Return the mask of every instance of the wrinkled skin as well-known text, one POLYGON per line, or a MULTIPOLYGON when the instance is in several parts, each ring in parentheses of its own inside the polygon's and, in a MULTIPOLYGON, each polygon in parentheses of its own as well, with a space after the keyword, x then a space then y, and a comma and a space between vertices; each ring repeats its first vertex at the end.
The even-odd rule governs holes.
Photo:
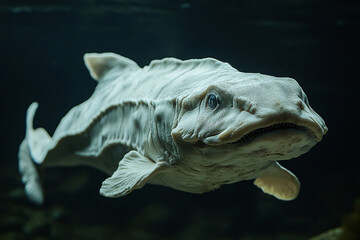
POLYGON ((176 188, 187 191, 198 192, 208 191, 227 183, 256 178, 261 175, 263 170, 278 160, 284 160, 296 157, 306 152, 318 142, 327 131, 324 121, 313 110, 309 105, 307 97, 296 81, 289 78, 279 78, 258 74, 249 74, 238 79, 231 78, 226 80, 222 79, 201 90, 196 89, 193 93, 182 100, 182 114, 180 114, 177 126, 172 131, 172 136, 177 145, 181 163, 178 163, 177 173, 182 172, 188 179, 185 184, 179 185, 178 180, 183 176, 167 176, 163 178, 173 179, 165 182, 176 188), (267 127, 283 123, 287 123, 284 129, 279 129, 267 132, 245 140, 239 140, 253 130, 267 127), (215 95, 217 99, 217 104, 215 108, 209 106, 209 95, 215 95))
POLYGON ((279 78, 255 73, 241 73, 226 63, 210 58, 183 61, 173 58, 152 61, 149 66, 141 68, 131 60, 113 53, 102 54, 88 54, 84 56, 85 64, 91 75, 98 83, 93 95, 86 101, 70 110, 62 119, 52 137, 42 128, 34 129, 32 123, 38 104, 34 103, 28 108, 26 136, 19 148, 19 168, 29 198, 38 203, 43 202, 43 195, 37 170, 37 166, 63 166, 86 165, 97 168, 111 175, 104 181, 100 190, 100 194, 107 197, 119 197, 124 196, 148 183, 158 184, 193 193, 201 193, 215 189, 222 185, 255 178, 254 184, 265 192, 283 200, 292 200, 299 194, 300 183, 294 174, 279 165, 276 161, 294 158, 306 152, 318 142, 328 130, 322 119, 309 105, 306 95, 295 80, 288 78, 279 78))

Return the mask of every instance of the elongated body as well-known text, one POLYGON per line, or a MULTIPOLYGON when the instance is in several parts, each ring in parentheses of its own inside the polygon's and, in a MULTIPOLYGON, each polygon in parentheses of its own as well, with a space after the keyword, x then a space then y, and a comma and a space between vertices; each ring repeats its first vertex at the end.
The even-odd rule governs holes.
POLYGON ((32 122, 38 103, 34 103, 28 108, 26 136, 19 149, 19 167, 28 196, 35 202, 42 203, 43 197, 36 166, 63 166, 88 165, 102 170, 112 176, 103 182, 99 193, 108 197, 124 196, 148 182, 167 186, 187 192, 200 193, 216 189, 221 185, 243 180, 256 179, 255 184, 265 192, 284 200, 291 200, 297 196, 300 184, 293 174, 279 165, 277 161, 296 157, 306 152, 318 142, 327 131, 324 120, 309 107, 306 95, 295 80, 288 78, 280 78, 259 74, 241 73, 226 63, 210 58, 183 61, 173 58, 152 61, 150 65, 142 68, 131 60, 112 53, 86 54, 83 59, 92 77, 99 82, 95 91, 88 100, 70 110, 61 121, 51 138, 43 128, 33 129, 32 122))

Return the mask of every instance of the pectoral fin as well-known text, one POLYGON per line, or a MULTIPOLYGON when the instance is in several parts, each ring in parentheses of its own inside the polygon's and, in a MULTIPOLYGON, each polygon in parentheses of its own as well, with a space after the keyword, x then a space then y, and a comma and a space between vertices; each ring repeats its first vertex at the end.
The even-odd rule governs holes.
POLYGON ((300 183, 295 175, 285 168, 276 162, 276 163, 271 166, 267 169, 265 171, 262 175, 255 179, 254 184, 263 190, 263 192, 267 193, 281 200, 292 200, 296 198, 299 192, 300 188, 300 183))
POLYGON ((159 173, 166 170, 170 166, 165 162, 160 162, 156 163, 146 157, 142 155, 136 151, 129 151, 119 163, 118 169, 114 172, 112 176, 108 178, 103 182, 100 190, 100 194, 106 197, 121 197, 126 195, 136 189, 142 188, 150 178, 159 173))

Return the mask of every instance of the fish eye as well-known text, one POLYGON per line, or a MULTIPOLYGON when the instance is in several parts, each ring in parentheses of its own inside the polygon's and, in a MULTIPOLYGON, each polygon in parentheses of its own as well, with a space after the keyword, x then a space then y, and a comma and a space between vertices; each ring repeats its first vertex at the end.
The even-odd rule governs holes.
POLYGON ((213 94, 210 94, 208 98, 208 105, 211 109, 215 109, 217 106, 219 102, 218 98, 213 94))

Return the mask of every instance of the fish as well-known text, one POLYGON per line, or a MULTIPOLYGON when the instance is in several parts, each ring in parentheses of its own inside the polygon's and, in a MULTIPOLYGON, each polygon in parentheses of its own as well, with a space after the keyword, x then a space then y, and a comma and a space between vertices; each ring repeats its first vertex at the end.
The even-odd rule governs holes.
POLYGON ((72 108, 61 120, 52 137, 44 128, 33 128, 33 119, 38 106, 37 102, 32 103, 27 110, 25 139, 20 144, 18 155, 19 170, 28 198, 39 205, 45 200, 37 168, 63 166, 75 166, 82 165, 97 168, 110 176, 103 181, 99 193, 106 197, 122 197, 143 186, 147 183, 165 186, 178 190, 193 193, 202 193, 214 190, 225 184, 230 184, 245 180, 250 180, 265 193, 269 194, 281 200, 293 200, 299 195, 300 181, 293 173, 280 165, 279 161, 295 158, 307 152, 321 140, 328 130, 323 119, 310 107, 307 96, 296 80, 286 77, 276 77, 258 73, 247 73, 238 71, 228 63, 211 58, 181 60, 169 57, 161 60, 154 60, 148 65, 142 68, 130 59, 111 52, 103 53, 86 53, 83 59, 92 78, 97 81, 97 86, 88 100, 72 108))

